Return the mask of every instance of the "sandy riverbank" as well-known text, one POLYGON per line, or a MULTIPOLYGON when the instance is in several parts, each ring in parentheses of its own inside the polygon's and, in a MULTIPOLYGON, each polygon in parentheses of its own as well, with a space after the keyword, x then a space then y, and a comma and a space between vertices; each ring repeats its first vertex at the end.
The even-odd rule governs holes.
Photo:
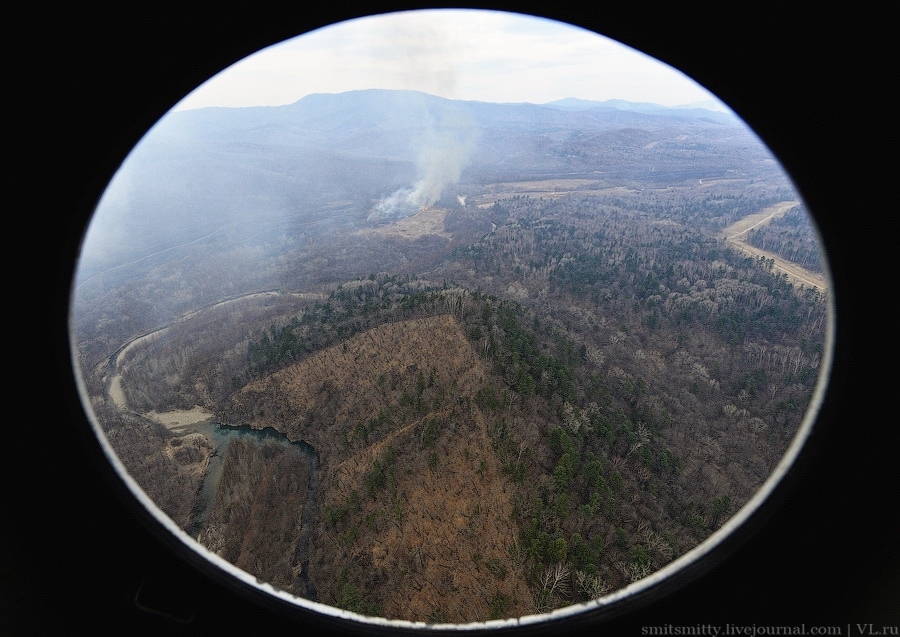
POLYGON ((153 411, 143 414, 147 417, 160 422, 170 429, 178 427, 182 427, 207 420, 214 415, 210 412, 198 406, 196 406, 189 410, 179 410, 164 412, 157 412, 153 411))

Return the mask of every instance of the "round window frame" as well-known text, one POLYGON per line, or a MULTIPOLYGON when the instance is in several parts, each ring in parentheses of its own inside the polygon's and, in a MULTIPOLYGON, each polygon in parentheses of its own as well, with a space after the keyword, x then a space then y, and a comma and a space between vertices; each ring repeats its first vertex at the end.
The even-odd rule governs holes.
MULTIPOLYGON (((623 614, 631 613, 683 587, 727 559, 730 554, 757 532, 760 526, 790 500, 791 495, 797 488, 798 476, 803 473, 799 466, 809 461, 809 454, 814 452, 808 448, 811 434, 814 428, 812 422, 801 443, 795 438, 792 448, 796 447, 791 458, 769 491, 754 508, 738 525, 718 541, 713 550, 704 550, 701 561, 687 566, 665 577, 666 582, 655 582, 650 586, 642 586, 628 594, 628 598, 617 601, 614 608, 600 608, 593 610, 581 610, 576 613, 577 617, 570 617, 569 613, 549 614, 542 617, 541 623, 549 624, 541 628, 563 629, 564 626, 575 626, 587 623, 594 625, 608 621, 623 614)), ((171 532, 156 516, 151 514, 151 519, 145 519, 141 522, 155 535, 160 537, 168 547, 181 554, 185 548, 178 540, 173 543, 169 536, 171 532)), ((135 505, 135 495, 132 489, 112 486, 117 492, 116 496, 124 501, 131 514, 141 519, 147 516, 147 506, 138 501, 135 505)), ((820 386, 819 402, 815 410, 815 419, 821 423, 823 416, 831 407, 829 395, 834 391, 834 377, 828 380, 827 387, 820 386)), ((242 583, 235 584, 240 593, 256 600, 253 602, 272 607, 272 601, 270 593, 265 593, 260 597, 257 590, 245 590, 242 583)), ((206 572, 214 578, 220 569, 216 566, 211 573, 206 558, 198 562, 194 553, 181 556, 194 567, 206 572)), ((840 326, 839 318, 832 303, 831 312, 831 331, 829 352, 835 348, 835 338, 840 326)), ((833 356, 829 367, 833 368, 847 354, 838 347, 833 356)), ((122 480, 122 476, 113 468, 113 475, 109 476, 111 485, 122 480)), ((95 448, 95 460, 102 464, 99 457, 109 460, 104 449, 99 449, 99 456, 95 448)), ((378 630, 379 626, 366 624, 358 627, 364 631, 378 630)), ((781 161, 794 180, 796 173, 788 162, 781 161)), ((764 131, 761 136, 778 156, 764 131)), ((827 234, 822 238, 827 247, 829 242, 827 234)), ((747 122, 753 130, 760 132, 758 128, 747 122)), ((806 199, 802 186, 798 184, 799 189, 806 199)), ((276 601, 274 605, 281 607, 281 602, 276 601)), ((668 62, 665 57, 654 56, 668 62)), ((628 45, 628 41, 616 37, 628 45)), ((740 106, 735 109, 741 115, 740 106)), ((310 616, 306 620, 312 620, 316 617, 310 616)), ((95 433, 90 423, 91 434, 95 433)), ((389 628, 396 634, 395 627, 389 628)), ((546 16, 552 19, 561 19, 556 17, 546 16)), ((343 622, 339 622, 334 627, 340 626, 343 622)), ((814 429, 821 428, 818 423, 814 429)), ((294 612, 288 608, 289 614, 294 612)), ((815 207, 812 211, 815 217, 815 207)), ((579 22, 572 22, 582 26, 579 22)))

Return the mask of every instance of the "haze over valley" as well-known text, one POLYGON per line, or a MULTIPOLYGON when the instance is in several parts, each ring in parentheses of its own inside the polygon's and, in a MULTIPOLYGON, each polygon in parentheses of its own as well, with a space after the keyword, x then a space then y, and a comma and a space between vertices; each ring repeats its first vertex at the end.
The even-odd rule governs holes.
POLYGON ((136 148, 109 186, 86 237, 73 292, 72 329, 76 363, 97 425, 136 482, 191 539, 255 577, 291 594, 366 615, 433 623, 468 623, 529 615, 592 600, 644 578, 700 544, 748 502, 771 474, 798 430, 821 374, 825 354, 827 277, 816 232, 802 201, 777 161, 742 122, 729 113, 621 102, 564 101, 540 105, 449 100, 414 91, 369 90, 308 96, 288 106, 201 109, 169 113, 136 148))

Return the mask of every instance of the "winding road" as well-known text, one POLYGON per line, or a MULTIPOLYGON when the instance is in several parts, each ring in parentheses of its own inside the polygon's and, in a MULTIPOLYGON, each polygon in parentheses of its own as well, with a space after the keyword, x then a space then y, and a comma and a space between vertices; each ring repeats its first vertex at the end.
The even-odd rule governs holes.
MULTIPOLYGON (((766 208, 759 212, 747 216, 723 230, 722 236, 737 248, 754 257, 762 257, 773 260, 775 269, 786 274, 796 284, 814 287, 824 292, 828 289, 826 277, 822 274, 810 271, 775 254, 760 249, 750 245, 742 239, 750 230, 757 228, 785 214, 800 203, 799 201, 785 201, 766 208)), ((121 387, 121 374, 120 363, 123 354, 133 347, 149 339, 159 336, 172 326, 169 325, 152 332, 136 337, 125 344, 107 360, 108 388, 109 396, 118 408, 127 410, 127 403, 121 387)), ((152 412, 145 415, 163 423, 168 427, 178 426, 199 422, 208 418, 212 415, 198 406, 195 410, 159 413, 152 412)), ((186 314, 177 321, 183 320, 210 307, 215 307, 256 296, 278 295, 283 293, 274 291, 254 293, 221 301, 206 308, 202 308, 186 314)), ((307 298, 324 296, 317 294, 299 294, 307 298)))

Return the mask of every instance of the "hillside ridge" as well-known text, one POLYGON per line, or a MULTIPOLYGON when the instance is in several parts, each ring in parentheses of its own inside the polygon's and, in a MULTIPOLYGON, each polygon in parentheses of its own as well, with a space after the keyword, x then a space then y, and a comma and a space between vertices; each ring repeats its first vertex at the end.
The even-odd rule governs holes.
POLYGON ((508 556, 518 537, 512 518, 512 490, 493 451, 486 419, 473 401, 479 386, 489 375, 452 315, 445 314, 383 324, 255 381, 236 394, 220 414, 220 421, 260 428, 270 426, 315 447, 321 459, 321 515, 309 532, 310 578, 321 600, 354 610, 410 620, 469 622, 508 612, 527 614, 528 587, 523 577, 510 565, 508 556), (366 604, 354 593, 366 589, 366 604), (449 595, 454 590, 467 590, 466 596, 449 595))

